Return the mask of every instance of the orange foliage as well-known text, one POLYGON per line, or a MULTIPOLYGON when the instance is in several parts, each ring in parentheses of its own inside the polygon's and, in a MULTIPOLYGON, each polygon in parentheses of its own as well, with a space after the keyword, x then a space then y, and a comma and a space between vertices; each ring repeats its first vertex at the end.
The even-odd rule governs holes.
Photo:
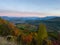
POLYGON ((20 33, 20 29, 19 31, 16 27, 15 30, 13 30, 16 36, 18 36, 20 33))
POLYGON ((6 24, 7 23, 6 20, 2 20, 4 19, 0 20, 0 24, 6 24))
POLYGON ((15 28, 14 24, 10 23, 8 24, 9 28, 15 29, 13 28, 15 28))
POLYGON ((11 30, 13 32, 14 32, 15 37, 16 36, 20 35, 21 32, 22 31, 17 28, 16 27, 13 23, 9 23, 8 26, 11 30))
POLYGON ((22 36, 23 40, 23 41, 27 42, 27 43, 32 41, 32 35, 30 34, 28 35, 24 35, 22 36))

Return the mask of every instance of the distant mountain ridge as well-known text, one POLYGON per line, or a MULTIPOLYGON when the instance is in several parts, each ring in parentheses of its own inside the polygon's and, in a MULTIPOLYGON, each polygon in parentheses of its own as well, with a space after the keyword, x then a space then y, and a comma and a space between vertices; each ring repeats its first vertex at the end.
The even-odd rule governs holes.
POLYGON ((53 16, 41 17, 12 17, 4 16, 0 16, 2 18, 6 20, 46 20, 55 18, 57 16, 53 16))
POLYGON ((60 21, 60 17, 56 17, 52 19, 49 19, 49 21, 60 21))
MULTIPOLYGON (((15 25, 16 23, 22 23, 23 24, 23 23, 36 24, 36 25, 39 24, 41 21, 50 21, 55 19, 56 20, 55 18, 58 18, 58 17, 55 16, 47 16, 47 17, 8 17, 8 16, 1 16, 1 18, 2 18, 9 21, 10 22, 14 23, 15 25)), ((59 18, 60 18, 60 17, 59 18)))

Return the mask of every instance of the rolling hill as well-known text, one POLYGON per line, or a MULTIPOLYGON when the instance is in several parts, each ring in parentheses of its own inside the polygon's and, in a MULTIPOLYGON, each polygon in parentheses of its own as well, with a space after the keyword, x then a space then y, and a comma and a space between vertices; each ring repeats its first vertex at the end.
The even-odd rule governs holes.
POLYGON ((18 35, 19 32, 20 34, 20 29, 16 28, 17 27, 13 24, 1 18, 0 19, 0 35, 4 36, 11 35, 18 35))
POLYGON ((60 31, 60 19, 59 21, 60 17, 52 16, 48 17, 50 16, 42 18, 36 17, 4 17, 6 16, 2 17, 4 19, 9 21, 10 22, 11 22, 16 25, 17 23, 18 25, 20 24, 24 25, 22 24, 28 24, 36 26, 34 27, 39 26, 40 23, 44 23, 46 25, 47 29, 48 32, 59 31, 60 31))

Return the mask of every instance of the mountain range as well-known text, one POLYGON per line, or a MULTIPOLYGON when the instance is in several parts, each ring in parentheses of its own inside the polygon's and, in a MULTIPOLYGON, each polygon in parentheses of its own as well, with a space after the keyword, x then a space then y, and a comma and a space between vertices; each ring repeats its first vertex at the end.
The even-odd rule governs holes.
POLYGON ((6 20, 46 20, 51 19, 56 17, 57 16, 53 16, 41 17, 12 17, 4 16, 0 16, 2 18, 6 20))

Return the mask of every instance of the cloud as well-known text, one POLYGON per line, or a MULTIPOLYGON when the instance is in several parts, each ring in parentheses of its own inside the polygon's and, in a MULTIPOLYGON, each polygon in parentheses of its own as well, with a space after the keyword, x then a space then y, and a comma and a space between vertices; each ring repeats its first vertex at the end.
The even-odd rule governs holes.
POLYGON ((60 14, 50 13, 44 13, 32 12, 24 12, 14 11, 4 10, 0 10, 0 16, 10 16, 23 17, 39 17, 52 16, 60 16, 60 14))

